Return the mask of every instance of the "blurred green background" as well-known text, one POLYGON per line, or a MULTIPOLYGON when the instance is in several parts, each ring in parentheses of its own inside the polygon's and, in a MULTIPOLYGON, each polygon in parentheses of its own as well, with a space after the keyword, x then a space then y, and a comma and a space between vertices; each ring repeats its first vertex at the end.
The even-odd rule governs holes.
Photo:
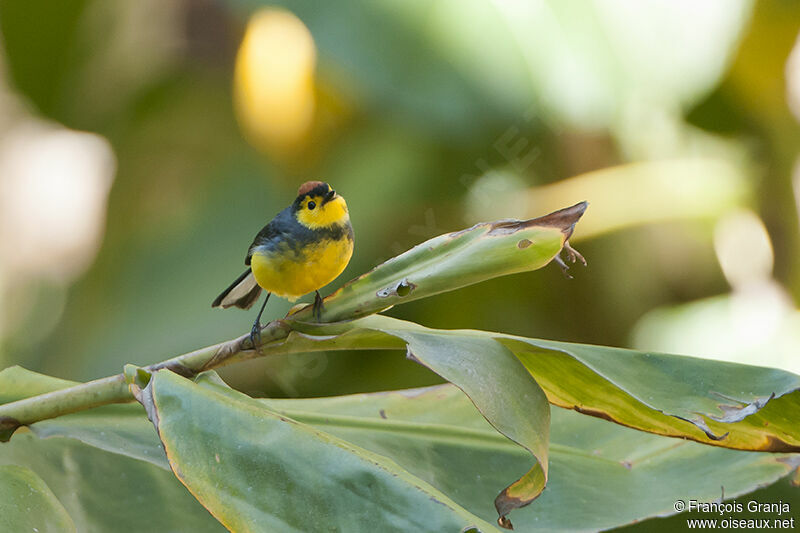
MULTIPOLYGON (((670 352, 800 370, 800 234, 797 215, 800 202, 800 3, 791 0, 678 2, 628 0, 497 2, 486 0, 295 2, 219 1, 32 0, 0 3, 0 368, 15 364, 63 378, 86 380, 120 372, 124 363, 147 364, 248 332, 256 311, 211 310, 210 301, 242 271, 245 252, 257 230, 293 199, 298 184, 310 179, 328 180, 349 202, 357 248, 347 271, 323 293, 429 237, 495 218, 538 216, 585 199, 592 204, 571 241, 590 261, 569 280, 555 267, 492 281, 390 310, 388 314, 439 328, 480 328, 530 336, 670 352)), ((222 370, 223 377, 240 390, 260 396, 318 396, 419 386, 439 379, 397 353, 335 353, 257 360, 222 370)), ((768 489, 764 497, 798 499, 785 482, 768 489)), ((265 316, 282 317, 290 304, 274 298, 265 316)))
MULTIPOLYGON (((556 267, 505 278, 393 309, 388 314, 434 327, 488 329, 529 336, 682 353, 800 370, 800 233, 797 226, 800 191, 800 50, 791 55, 800 27, 799 2, 722 0, 706 2, 574 1, 493 2, 488 0, 299 2, 215 1, 32 0, 0 3, 0 368, 15 364, 64 378, 85 380, 119 372, 124 363, 148 364, 247 332, 256 312, 211 310, 210 301, 242 271, 246 250, 256 232, 294 197, 297 186, 308 179, 328 180, 349 202, 357 249, 347 270, 324 294, 384 260, 432 236, 495 218, 536 216, 585 199, 591 204, 572 241, 590 262, 568 281, 556 267)), ((336 353, 256 361, 223 370, 223 377, 247 393, 272 396, 321 396, 437 383, 437 378, 397 353, 336 353)), ((282 317, 290 304, 271 300, 265 316, 282 317)))

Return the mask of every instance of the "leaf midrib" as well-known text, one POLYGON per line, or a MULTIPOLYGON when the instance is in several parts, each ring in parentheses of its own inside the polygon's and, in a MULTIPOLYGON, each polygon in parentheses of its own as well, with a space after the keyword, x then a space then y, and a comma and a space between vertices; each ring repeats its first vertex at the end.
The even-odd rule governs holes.
MULTIPOLYGON (((495 430, 459 427, 442 424, 414 422, 388 419, 379 419, 371 417, 322 414, 299 410, 285 410, 272 407, 276 412, 300 422, 314 426, 331 426, 361 430, 390 432, 404 434, 412 434, 429 441, 452 442, 460 444, 472 443, 472 447, 488 450, 499 450, 518 454, 522 457, 529 457, 529 452, 495 430)), ((598 456, 576 447, 550 442, 550 451, 579 456, 593 460, 597 460, 620 465, 619 460, 598 456)))

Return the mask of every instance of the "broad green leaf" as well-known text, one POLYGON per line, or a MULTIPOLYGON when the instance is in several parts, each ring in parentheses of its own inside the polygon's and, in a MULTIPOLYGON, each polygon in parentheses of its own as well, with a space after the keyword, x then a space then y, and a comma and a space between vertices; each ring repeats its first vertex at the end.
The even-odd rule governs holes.
POLYGON ((51 532, 58 533, 76 531, 75 526, 67 512, 45 482, 32 471, 24 467, 13 465, 0 465, 0 530, 11 532, 33 531, 42 533, 51 532))
POLYGON ((549 428, 550 422, 550 408, 545 394, 511 352, 490 338, 440 335, 415 328, 381 329, 407 343, 408 357, 421 363, 464 391, 490 423, 500 432, 529 451, 533 456, 535 463, 526 474, 506 487, 494 500, 501 525, 509 525, 507 515, 512 510, 530 503, 541 493, 547 482, 549 428))
POLYGON ((154 429, 147 419, 141 405, 137 404, 107 406, 39 422, 29 427, 32 432, 42 438, 58 436, 71 438, 100 449, 148 462, 164 469, 169 468, 162 446, 154 429))
MULTIPOLYGON (((354 329, 351 324, 339 324, 331 326, 297 325, 307 332, 344 332, 337 337, 319 337, 317 341, 331 349, 355 348, 362 341, 365 347, 398 347, 388 339, 382 341, 369 331, 380 332, 403 341, 409 358, 422 364, 462 389, 495 428, 510 439, 527 449, 533 455, 534 465, 529 466, 525 475, 518 474, 508 480, 510 484, 494 499, 501 526, 507 523, 507 514, 514 509, 527 505, 541 493, 547 482, 547 451, 549 427, 549 406, 546 396, 521 363, 511 352, 489 336, 431 330, 414 324, 381 317, 369 317, 355 323, 371 325, 354 329)), ((308 349, 324 349, 320 346, 314 347, 313 337, 293 334, 285 344, 308 349)))
POLYGON ((169 371, 158 371, 142 394, 142 399, 157 427, 173 471, 202 504, 224 525, 233 531, 319 531, 328 529, 346 531, 459 531, 474 526, 485 532, 496 529, 464 509, 426 482, 410 474, 393 461, 273 412, 262 404, 242 394, 202 387, 169 371))
MULTIPOLYGON (((728 450, 641 432, 556 407, 551 414, 550 475, 547 488, 534 503, 511 514, 516 531, 592 531, 616 527, 652 516, 673 514, 676 499, 718 500, 723 486, 726 498, 735 498, 789 474, 800 462, 800 456, 728 450)), ((457 503, 488 520, 495 514, 490 498, 529 458, 523 450, 495 432, 461 391, 449 384, 430 388, 314 399, 262 400, 265 404, 288 417, 301 421, 375 452, 394 458, 400 465, 450 495, 457 503)))
MULTIPOLYGON (((177 533, 183 531, 216 532, 225 530, 191 496, 172 474, 157 435, 140 404, 111 405, 35 423, 28 428, 35 436, 22 429, 9 442, 0 445, 0 464, 23 465, 43 478, 63 504, 79 531, 127 532, 131 530, 131 525, 145 520, 151 530, 177 533)), ((0 404, 72 386, 77 383, 32 372, 18 366, 0 371, 0 404)), ((4 531, 18 531, 22 529, 0 528, 4 531)))
MULTIPOLYGON (((596 530, 617 526, 658 514, 670 514, 673 500, 686 497, 686 487, 692 487, 692 498, 708 501, 718 499, 721 484, 730 498, 780 478, 798 464, 797 456, 737 452, 647 434, 560 409, 552 410, 549 486, 533 504, 510 514, 516 530, 596 530)), ((441 491, 464 509, 490 522, 497 515, 491 499, 512 479, 530 467, 531 455, 492 428, 463 393, 452 385, 423 389, 304 400, 263 400, 256 402, 285 417, 309 425, 368 451, 390 458, 407 471, 441 491)), ((135 519, 126 514, 147 505, 158 531, 184 531, 178 526, 169 527, 171 519, 163 503, 178 502, 175 512, 192 518, 186 526, 199 531, 215 531, 222 527, 201 509, 189 512, 181 502, 190 497, 171 475, 148 464, 125 457, 141 443, 157 437, 139 408, 119 416, 139 420, 143 425, 129 426, 131 431, 118 432, 112 424, 106 432, 90 412, 70 415, 31 426, 69 421, 62 426, 48 426, 50 435, 67 434, 108 450, 117 449, 118 457, 67 438, 38 439, 23 431, 0 448, 0 464, 7 462, 24 465, 38 472, 58 494, 73 494, 65 487, 80 487, 78 493, 63 501, 81 530, 122 531, 135 519), (123 474, 130 488, 143 486, 141 498, 156 489, 159 502, 106 510, 102 493, 126 499, 101 483, 114 483, 123 474), (117 515, 130 522, 110 524, 117 515), (123 439, 134 441, 119 447, 123 439)), ((198 377, 199 385, 235 402, 248 400, 229 388, 212 372, 198 377)), ((237 446, 247 429, 236 428, 237 446)), ((47 380, 46 376, 29 373, 37 381, 47 380)), ((255 428, 252 440, 265 439, 255 428)), ((304 339, 310 345, 319 341, 304 339)))
MULTIPOLYGON (((0 445, 0 464, 22 466, 33 471, 45 481, 66 510, 79 532, 124 533, 141 530, 156 531, 160 533, 205 532, 221 533, 224 529, 191 495, 169 471, 145 462, 95 448, 69 438, 53 438, 41 439, 23 430, 14 435, 10 442, 0 445)), ((8 529, 0 527, 1 531, 25 531, 20 529, 8 529)))
POLYGON ((657 354, 614 348, 548 341, 495 336, 513 351, 547 392, 552 403, 643 430, 670 436, 676 436, 736 449, 781 452, 800 452, 800 376, 776 369, 665 354, 657 354))
MULTIPOLYGON (((554 260, 561 261, 558 256, 588 204, 583 202, 539 218, 524 221, 509 220, 478 224, 468 229, 439 236, 422 243, 404 253, 389 260, 347 284, 325 299, 321 319, 325 322, 333 322, 365 316, 398 304, 434 295, 500 276, 538 269, 554 260)), ((314 320, 309 306, 290 316, 289 322, 314 320)))
MULTIPOLYGON (((335 333, 345 333, 351 340, 361 336, 371 339, 371 348, 379 341, 360 330, 378 331, 395 338, 404 338, 397 331, 416 332, 439 336, 444 339, 494 339, 515 354, 546 393, 551 403, 645 431, 736 449, 781 452, 800 451, 800 427, 796 422, 800 417, 800 377, 781 370, 673 355, 645 353, 622 349, 531 339, 475 330, 433 330, 411 323, 383 316, 371 316, 354 322, 327 325, 303 326, 305 332, 319 336, 320 349, 336 349, 335 333)), ((494 383, 495 390, 504 390, 505 384, 501 378, 494 383)), ((302 341, 308 346, 312 335, 302 341)))
POLYGON ((511 352, 489 336, 482 336, 478 333, 467 335, 462 332, 447 332, 427 329, 417 325, 383 317, 369 317, 355 323, 368 326, 360 328, 347 324, 328 326, 297 324, 307 332, 343 332, 338 336, 316 337, 293 333, 281 347, 292 347, 298 350, 340 349, 357 348, 363 342, 363 348, 400 348, 405 345, 409 358, 421 363, 463 390, 496 429, 531 453, 534 464, 526 468, 527 474, 518 473, 508 479, 506 488, 496 497, 495 502, 500 522, 505 524, 507 514, 514 509, 528 504, 540 494, 547 482, 547 452, 549 425, 549 407, 546 396, 521 363, 511 352), (375 336, 377 332, 389 335, 385 340, 375 336))

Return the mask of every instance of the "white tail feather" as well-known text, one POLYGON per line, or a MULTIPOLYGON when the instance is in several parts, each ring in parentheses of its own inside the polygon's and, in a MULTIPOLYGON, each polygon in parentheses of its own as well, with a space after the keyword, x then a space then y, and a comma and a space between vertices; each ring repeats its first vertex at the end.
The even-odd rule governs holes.
POLYGON ((229 287, 213 302, 212 307, 216 307, 227 308, 232 306, 236 306, 245 309, 250 308, 257 299, 261 291, 260 286, 259 288, 252 272, 248 269, 242 276, 229 287))

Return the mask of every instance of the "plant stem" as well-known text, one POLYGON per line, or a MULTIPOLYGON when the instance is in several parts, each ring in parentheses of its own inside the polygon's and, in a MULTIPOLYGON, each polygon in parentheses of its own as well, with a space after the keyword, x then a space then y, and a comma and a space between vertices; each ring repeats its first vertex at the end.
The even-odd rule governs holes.
POLYGON ((7 440, 18 427, 42 420, 56 417, 66 414, 108 404, 126 402, 132 399, 128 386, 123 375, 119 374, 79 385, 39 395, 0 406, 0 440, 7 440))
MULTIPOLYGON (((7 441, 17 428, 40 421, 109 404, 130 402, 135 399, 124 374, 120 373, 115 375, 47 393, 0 405, 0 441, 7 441)), ((248 335, 181 355, 165 361, 142 368, 149 373, 162 369, 168 369, 186 377, 192 377, 201 372, 226 365, 235 361, 285 352, 280 341, 289 335, 290 330, 284 321, 278 320, 268 324, 262 332, 259 350, 254 350, 248 335)))

